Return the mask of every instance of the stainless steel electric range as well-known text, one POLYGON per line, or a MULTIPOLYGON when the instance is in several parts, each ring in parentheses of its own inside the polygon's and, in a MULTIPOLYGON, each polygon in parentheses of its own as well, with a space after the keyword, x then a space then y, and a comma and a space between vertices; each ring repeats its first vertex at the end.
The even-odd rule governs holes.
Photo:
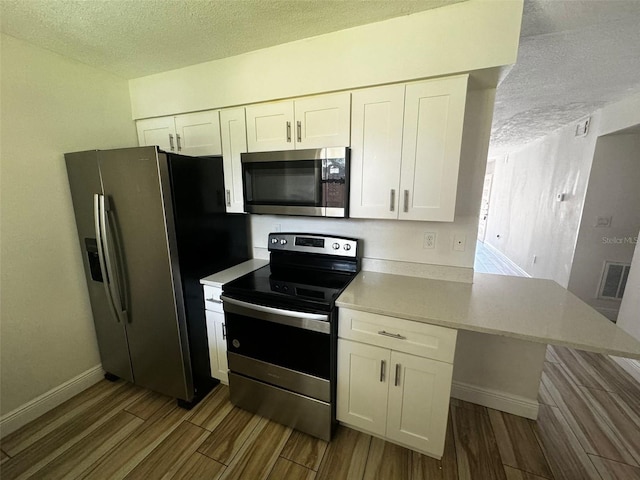
POLYGON ((336 358, 337 334, 337 311, 334 301, 360 270, 360 245, 357 239, 299 233, 270 233, 269 238, 270 264, 224 285, 222 296, 227 337, 230 397, 233 404, 325 440, 330 440, 335 423, 336 358))

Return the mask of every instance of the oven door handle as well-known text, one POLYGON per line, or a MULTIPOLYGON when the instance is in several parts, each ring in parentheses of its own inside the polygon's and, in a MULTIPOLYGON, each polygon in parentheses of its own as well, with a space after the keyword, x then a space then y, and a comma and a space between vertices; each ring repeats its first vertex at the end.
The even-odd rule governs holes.
POLYGON ((238 300, 222 295, 223 308, 225 312, 234 313, 285 325, 326 334, 330 334, 330 328, 329 315, 325 314, 314 314, 281 309, 277 308, 264 306, 238 300))

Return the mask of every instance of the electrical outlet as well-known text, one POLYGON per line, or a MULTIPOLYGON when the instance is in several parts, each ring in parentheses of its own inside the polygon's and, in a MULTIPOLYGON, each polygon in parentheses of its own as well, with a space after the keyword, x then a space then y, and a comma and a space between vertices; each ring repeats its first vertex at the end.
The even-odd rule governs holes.
POLYGON ((462 234, 456 234, 454 235, 453 246, 453 250, 458 251, 465 251, 466 245, 466 236, 462 234))
POLYGON ((433 249, 435 248, 436 238, 436 233, 432 232, 428 232, 424 234, 423 248, 426 249, 433 249))

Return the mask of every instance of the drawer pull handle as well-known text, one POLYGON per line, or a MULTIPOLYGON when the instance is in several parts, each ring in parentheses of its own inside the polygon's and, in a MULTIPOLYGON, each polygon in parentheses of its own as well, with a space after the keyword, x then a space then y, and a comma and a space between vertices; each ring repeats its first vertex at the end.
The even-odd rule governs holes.
POLYGON ((405 340, 407 337, 404 336, 399 334, 390 333, 383 330, 377 332, 379 333, 377 334, 390 337, 398 339, 405 340))
POLYGON ((385 371, 386 363, 384 360, 381 360, 380 377, 380 382, 384 382, 385 371))
POLYGON ((208 302, 211 302, 220 304, 223 303, 219 300, 212 297, 213 298, 206 298, 207 303, 208 302))
POLYGON ((401 366, 401 365, 397 363, 396 365, 395 372, 395 379, 394 384, 395 386, 399 386, 400 377, 401 371, 400 372, 401 366))

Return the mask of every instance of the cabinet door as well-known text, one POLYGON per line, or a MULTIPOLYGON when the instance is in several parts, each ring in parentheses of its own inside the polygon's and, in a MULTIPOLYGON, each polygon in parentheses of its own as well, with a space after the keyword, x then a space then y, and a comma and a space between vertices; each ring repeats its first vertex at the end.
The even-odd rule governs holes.
POLYGON ((211 376, 220 380, 224 383, 228 385, 228 367, 226 341, 226 333, 223 313, 205 310, 210 361, 211 376))
POLYGON ((384 437, 386 427, 388 383, 389 373, 390 351, 386 349, 339 339, 338 344, 337 399, 337 419, 342 422, 384 437))
POLYGON ((447 78, 406 85, 406 90, 400 190, 401 200, 399 218, 408 220, 443 221, 453 221, 454 217, 466 93, 467 75, 447 78))
POLYGON ((214 312, 214 318, 215 322, 217 363, 218 369, 212 376, 219 379, 223 383, 228 385, 228 363, 227 356, 226 333, 224 314, 214 312))
POLYGON ((220 131, 219 111, 215 110, 181 115, 175 117, 176 139, 176 149, 178 153, 194 156, 221 155, 222 153, 220 131))
POLYGON ((214 378, 218 378, 217 375, 220 369, 217 348, 218 342, 216 336, 216 316, 221 315, 221 314, 209 310, 205 310, 206 323, 209 352, 211 375, 214 378))
POLYGON ((294 149, 294 110, 292 101, 285 101, 281 102, 255 105, 246 107, 246 115, 247 147, 249 152, 255 152, 281 150, 290 150, 294 149))
POLYGON ((391 351, 387 426, 386 435, 389 439, 431 454, 440 458, 443 452, 446 431, 453 365, 446 363, 391 351))
POLYGON ((356 218, 372 218, 395 219, 398 215, 398 207, 403 126, 404 102, 405 85, 393 85, 356 91, 352 95, 351 161, 350 216, 356 218))
POLYGON ((174 121, 174 117, 161 117, 149 119, 139 120, 136 123, 139 145, 146 146, 158 145, 161 149, 170 152, 176 152, 176 134, 174 121))
POLYGON ((226 209, 228 213, 241 213, 244 211, 243 190, 241 160, 241 153, 247 153, 247 148, 245 114, 244 108, 237 108, 233 109, 222 110, 220 114, 222 137, 222 146, 224 170, 225 194, 226 209))
POLYGON ((295 149, 334 147, 349 147, 350 134, 350 93, 340 93, 306 98, 295 101, 295 149))

